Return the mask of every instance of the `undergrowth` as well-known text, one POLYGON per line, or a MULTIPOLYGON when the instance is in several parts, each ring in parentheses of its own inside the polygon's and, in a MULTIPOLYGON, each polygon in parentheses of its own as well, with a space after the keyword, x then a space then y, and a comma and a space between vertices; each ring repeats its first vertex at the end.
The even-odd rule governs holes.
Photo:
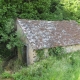
POLYGON ((3 79, 4 78, 9 78, 9 77, 14 79, 12 80, 80 80, 80 51, 76 51, 78 52, 74 52, 69 54, 65 54, 59 59, 58 60, 57 56, 50 56, 49 58, 42 60, 39 62, 34 63, 34 64, 27 67, 23 67, 22 69, 17 72, 13 73, 9 75, 8 74, 10 73, 5 73, 5 72, 1 75, 3 79))
MULTIPOLYGON (((3 72, 2 63, 3 60, 0 58, 0 74, 3 72)), ((1 56, 0 55, 0 57, 1 57, 1 56)))

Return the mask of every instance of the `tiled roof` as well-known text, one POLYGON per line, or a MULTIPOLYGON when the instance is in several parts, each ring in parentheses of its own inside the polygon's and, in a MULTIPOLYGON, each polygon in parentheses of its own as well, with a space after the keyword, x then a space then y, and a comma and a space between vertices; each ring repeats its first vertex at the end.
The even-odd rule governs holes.
POLYGON ((21 27, 23 31, 31 45, 33 49, 37 49, 48 48, 59 46, 64 46, 73 45, 80 44, 80 27, 77 22, 73 21, 65 21, 67 20, 59 21, 52 21, 36 20, 31 20, 21 19, 16 20, 18 21, 18 23, 21 27))

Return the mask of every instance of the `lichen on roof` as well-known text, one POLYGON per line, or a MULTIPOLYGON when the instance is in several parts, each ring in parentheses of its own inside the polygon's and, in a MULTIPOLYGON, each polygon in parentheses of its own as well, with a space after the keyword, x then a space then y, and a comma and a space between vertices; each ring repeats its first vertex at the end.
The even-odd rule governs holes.
POLYGON ((80 44, 80 26, 76 23, 78 22, 72 21, 65 21, 67 20, 59 21, 52 21, 36 20, 31 20, 21 19, 16 20, 18 21, 18 23, 21 27, 23 31, 31 45, 33 49, 37 49, 48 48, 59 46, 66 46, 71 45, 80 44))

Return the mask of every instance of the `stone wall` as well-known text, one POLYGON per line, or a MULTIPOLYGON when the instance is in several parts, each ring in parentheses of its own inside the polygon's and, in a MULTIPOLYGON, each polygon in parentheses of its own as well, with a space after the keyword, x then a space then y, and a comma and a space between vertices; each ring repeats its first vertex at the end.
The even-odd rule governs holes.
POLYGON ((64 49, 67 53, 72 52, 79 50, 80 50, 80 45, 74 45, 72 46, 68 46, 64 47, 64 49))
MULTIPOLYGON (((72 45, 74 46, 70 46, 62 47, 65 53, 68 53, 73 52, 79 50, 80 50, 80 45, 72 45)), ((29 59, 31 64, 38 60, 37 57, 38 59, 36 51, 32 51, 34 50, 30 47, 29 51, 30 49, 29 55, 29 59)), ((44 54, 45 58, 49 56, 48 51, 48 49, 44 49, 44 54)))
MULTIPOLYGON (((37 54, 35 50, 34 51, 28 40, 27 39, 26 35, 24 34, 19 24, 17 24, 17 30, 18 34, 20 37, 20 38, 24 44, 25 45, 27 46, 27 52, 26 50, 27 57, 26 55, 27 59, 26 57, 27 60, 27 64, 31 64, 35 62, 36 60, 37 62, 38 57, 37 59, 37 54)), ((63 47, 66 52, 66 53, 73 52, 79 50, 80 50, 80 45, 72 45, 74 46, 69 46, 63 47)), ((48 49, 44 49, 44 56, 46 57, 50 56, 48 54, 48 49)), ((21 58, 22 54, 21 56, 21 51, 19 49, 18 54, 18 58, 21 59, 23 58, 21 58)))

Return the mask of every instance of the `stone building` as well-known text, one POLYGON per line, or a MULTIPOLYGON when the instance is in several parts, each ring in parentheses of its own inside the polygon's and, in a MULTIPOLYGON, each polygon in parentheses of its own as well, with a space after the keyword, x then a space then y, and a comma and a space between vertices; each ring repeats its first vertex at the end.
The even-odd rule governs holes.
POLYGON ((19 34, 21 39, 24 43, 24 49, 23 51, 26 55, 25 54, 26 58, 27 64, 30 64, 34 62, 36 58, 36 50, 40 49, 44 49, 46 54, 47 50, 48 49, 54 47, 61 46, 65 48, 66 52, 77 51, 75 50, 80 50, 80 25, 76 22, 71 20, 69 21, 65 20, 61 21, 53 21, 37 20, 31 20, 21 19, 17 19, 17 28, 18 34, 19 34))

